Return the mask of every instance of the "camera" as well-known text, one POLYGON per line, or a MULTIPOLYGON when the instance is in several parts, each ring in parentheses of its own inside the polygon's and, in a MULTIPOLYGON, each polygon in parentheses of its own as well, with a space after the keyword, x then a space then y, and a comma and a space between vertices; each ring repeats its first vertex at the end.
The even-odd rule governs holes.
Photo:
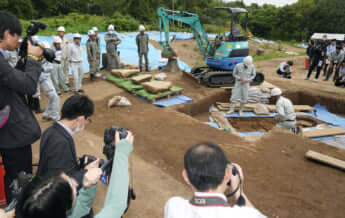
POLYGON ((105 129, 104 134, 104 142, 103 153, 107 158, 108 160, 112 160, 114 156, 115 148, 115 133, 118 132, 120 137, 120 140, 126 138, 128 134, 128 129, 118 126, 113 126, 110 128, 105 129))
POLYGON ((21 195, 21 194, 25 187, 27 185, 33 180, 34 176, 34 175, 26 173, 23 171, 21 171, 18 175, 18 177, 14 180, 13 181, 10 186, 13 199, 10 203, 5 209, 6 212, 8 212, 15 208, 21 195))
MULTIPOLYGON (((84 155, 80 158, 79 159, 79 165, 80 169, 84 169, 85 167, 86 166, 91 163, 97 160, 97 158, 91 155, 84 155), (86 160, 87 158, 87 162, 86 160)), ((102 159, 100 159, 99 162, 99 168, 100 168, 104 165, 105 161, 102 159)))
MULTIPOLYGON (((30 41, 32 45, 38 46, 37 42, 34 42, 31 37, 35 35, 40 31, 38 30, 43 30, 46 28, 46 24, 42 23, 38 21, 31 21, 31 22, 26 31, 26 35, 27 34, 22 43, 20 48, 19 53, 20 59, 24 58, 26 61, 28 45, 28 41, 30 41)), ((49 62, 53 62, 55 58, 55 52, 51 49, 47 48, 43 48, 43 55, 45 59, 49 62)), ((25 69, 25 61, 24 63, 20 61, 19 61, 16 67, 17 68, 23 70, 25 69)))

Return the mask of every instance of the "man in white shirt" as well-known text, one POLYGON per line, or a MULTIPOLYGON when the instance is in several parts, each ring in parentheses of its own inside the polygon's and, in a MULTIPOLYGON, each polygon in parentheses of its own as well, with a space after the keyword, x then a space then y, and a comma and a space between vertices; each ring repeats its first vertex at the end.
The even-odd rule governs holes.
POLYGON ((280 63, 280 64, 277 70, 277 74, 281 77, 289 79, 291 79, 291 75, 292 71, 293 61, 286 61, 288 62, 284 62, 280 63))
POLYGON ((271 99, 274 104, 276 104, 276 114, 277 112, 276 118, 278 121, 277 127, 284 129, 289 130, 297 134, 300 130, 296 127, 296 115, 292 102, 288 99, 282 96, 282 91, 278 88, 274 88, 271 92, 271 99))
POLYGON ((205 142, 191 147, 186 153, 184 157, 184 164, 183 177, 187 184, 190 185, 195 192, 191 200, 187 200, 180 197, 174 197, 168 200, 165 206, 164 213, 164 218, 226 218, 230 217, 237 218, 266 218, 251 203, 243 192, 243 173, 241 167, 236 164, 231 164, 227 159, 224 153, 220 147, 209 142, 205 142), (237 202, 237 205, 230 206, 224 193, 230 189, 237 202))
POLYGON ((81 89, 82 87, 83 71, 82 60, 83 62, 82 56, 82 52, 83 50, 80 44, 81 42, 81 35, 77 33, 73 36, 74 43, 73 44, 69 46, 69 59, 72 69, 73 78, 74 82, 74 92, 76 93, 81 92, 85 92, 81 89))
POLYGON ((57 30, 57 35, 61 38, 62 42, 61 44, 62 54, 61 61, 61 65, 63 72, 65 75, 65 83, 68 87, 69 85, 69 79, 68 75, 69 71, 69 59, 68 54, 69 49, 68 46, 69 46, 68 41, 65 36, 64 38, 65 32, 65 28, 62 26, 60 26, 57 30))

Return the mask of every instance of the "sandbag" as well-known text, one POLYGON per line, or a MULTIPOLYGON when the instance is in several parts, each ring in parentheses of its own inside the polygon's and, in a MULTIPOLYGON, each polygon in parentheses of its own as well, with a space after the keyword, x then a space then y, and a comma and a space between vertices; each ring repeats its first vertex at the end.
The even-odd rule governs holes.
POLYGON ((130 79, 135 83, 140 84, 142 84, 140 83, 151 81, 152 77, 152 75, 148 74, 143 74, 145 75, 135 76, 130 79))
POLYGON ((127 78, 139 73, 139 70, 135 69, 113 69, 111 72, 111 74, 115 75, 115 76, 123 78, 127 78))
POLYGON ((172 87, 172 83, 170 82, 157 81, 153 81, 151 82, 146 82, 142 83, 142 85, 144 88, 146 90, 152 93, 157 93, 168 90, 172 87))
POLYGON ((264 105, 262 104, 257 104, 254 110, 254 113, 258 115, 269 115, 270 113, 269 109, 264 105))
POLYGON ((119 96, 115 96, 109 100, 108 103, 108 107, 121 106, 131 106, 131 102, 125 97, 119 96))
POLYGON ((154 77, 154 79, 161 81, 163 81, 167 79, 167 74, 165 73, 158 73, 160 74, 156 74, 154 77))

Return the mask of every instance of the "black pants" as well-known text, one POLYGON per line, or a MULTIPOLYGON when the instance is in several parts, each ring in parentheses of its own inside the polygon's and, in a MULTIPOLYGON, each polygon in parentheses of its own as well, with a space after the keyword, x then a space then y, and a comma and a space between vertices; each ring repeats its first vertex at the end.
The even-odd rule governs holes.
POLYGON ((24 171, 27 173, 32 173, 32 150, 31 145, 27 145, 25 146, 20 148, 10 149, 0 149, 0 152, 6 173, 4 178, 5 188, 6 200, 8 204, 12 201, 12 196, 11 192, 10 185, 12 182, 17 176, 19 172, 24 171))
POLYGON ((339 78, 335 81, 334 85, 335 83, 335 86, 345 86, 345 81, 344 83, 341 79, 343 78, 339 78))
POLYGON ((309 79, 314 69, 316 68, 316 72, 315 79, 318 79, 322 68, 322 64, 320 68, 319 63, 320 60, 316 60, 311 63, 313 64, 309 66, 307 77, 309 79))
POLYGON ((335 73, 333 77, 333 81, 336 81, 338 78, 339 73, 339 69, 338 64, 337 64, 333 62, 331 62, 331 63, 328 70, 327 75, 325 79, 327 81, 328 81, 330 76, 332 75, 334 68, 335 67, 336 68, 335 73))
POLYGON ((291 78, 291 74, 288 72, 282 72, 279 68, 277 71, 277 74, 284 78, 292 79, 291 78))

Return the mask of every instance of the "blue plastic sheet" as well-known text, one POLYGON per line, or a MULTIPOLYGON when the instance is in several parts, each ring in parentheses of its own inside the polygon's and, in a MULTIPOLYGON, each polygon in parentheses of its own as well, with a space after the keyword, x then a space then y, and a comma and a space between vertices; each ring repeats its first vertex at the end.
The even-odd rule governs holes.
MULTIPOLYGON (((138 60, 137 48, 135 40, 137 33, 117 33, 122 42, 119 44, 118 49, 120 52, 120 58, 121 62, 138 66, 139 58, 138 60)), ((155 68, 162 67, 165 63, 160 62, 161 58, 161 51, 150 44, 149 45, 149 56, 150 68, 155 68)), ((86 34, 81 34, 82 38, 81 43, 81 47, 82 45, 84 49, 83 56, 83 71, 88 73, 89 69, 89 65, 87 59, 86 44, 88 37, 86 34)), ((187 39, 193 38, 191 33, 171 33, 171 35, 176 35, 176 39, 182 40, 187 39)), ((98 33, 101 40, 101 53, 106 53, 106 44, 104 40, 104 35, 107 33, 98 33)), ((160 41, 160 32, 147 32, 151 40, 160 41)), ((178 62, 180 69, 190 73, 191 68, 187 64, 180 60, 178 62)), ((39 36, 39 42, 46 41, 52 44, 52 36, 39 36)), ((65 36, 72 44, 73 40, 73 34, 66 34, 65 36)))
POLYGON ((266 132, 239 132, 240 137, 255 136, 261 136, 266 134, 266 132))
POLYGON ((328 136, 324 137, 312 138, 312 140, 316 141, 320 141, 329 145, 336 147, 345 149, 345 138, 343 137, 331 136, 328 136))
POLYGON ((183 104, 191 102, 193 102, 193 99, 183 95, 178 96, 174 97, 164 100, 153 103, 153 105, 161 107, 167 107, 176 105, 183 104))
POLYGON ((218 124, 214 122, 203 122, 206 124, 210 126, 215 128, 219 128, 218 124))
POLYGON ((334 114, 329 112, 326 107, 318 104, 313 107, 316 109, 316 113, 311 112, 307 112, 310 114, 315 118, 330 124, 338 127, 345 128, 345 118, 343 118, 334 114))

